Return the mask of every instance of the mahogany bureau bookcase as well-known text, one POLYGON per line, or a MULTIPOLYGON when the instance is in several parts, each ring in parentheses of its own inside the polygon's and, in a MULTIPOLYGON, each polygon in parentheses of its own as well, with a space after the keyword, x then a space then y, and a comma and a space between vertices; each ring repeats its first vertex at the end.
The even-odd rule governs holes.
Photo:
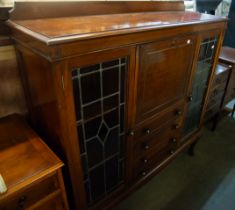
POLYGON ((155 174, 172 160, 183 150, 194 144, 199 137, 209 92, 226 26, 226 19, 196 12, 185 12, 183 1, 177 2, 102 2, 30 3, 16 2, 15 9, 11 12, 8 24, 12 32, 12 36, 15 41, 19 64, 21 69, 32 124, 49 145, 66 162, 71 186, 66 189, 73 192, 73 199, 77 210, 88 209, 108 209, 155 174))

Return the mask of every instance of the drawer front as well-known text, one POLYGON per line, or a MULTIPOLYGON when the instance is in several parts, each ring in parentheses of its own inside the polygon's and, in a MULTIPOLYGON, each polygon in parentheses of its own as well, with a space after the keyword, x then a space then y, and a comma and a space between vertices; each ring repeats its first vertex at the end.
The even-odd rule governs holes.
POLYGON ((210 97, 216 97, 222 93, 224 93, 226 87, 226 83, 225 83, 218 85, 213 88, 211 92, 210 97))
POLYGON ((140 178, 146 175, 159 164, 172 154, 177 148, 177 143, 179 139, 181 130, 181 124, 182 118, 178 118, 170 121, 164 124, 160 127, 153 134, 149 134, 145 137, 141 139, 135 139, 134 148, 134 166, 133 170, 135 178, 140 178), (176 123, 180 127, 175 127, 176 123))
POLYGON ((145 158, 139 159, 138 163, 135 165, 134 172, 134 178, 136 179, 140 179, 144 177, 155 168, 163 161, 167 158, 171 156, 174 152, 174 148, 172 145, 168 145, 167 147, 163 149, 159 152, 155 154, 150 158, 145 158))
POLYGON ((227 72, 224 72, 220 74, 216 75, 214 80, 213 85, 214 86, 222 84, 226 83, 224 84, 226 84, 228 80, 229 72, 230 71, 225 71, 227 72))
POLYGON ((0 208, 2 210, 15 210, 24 209, 29 207, 50 194, 56 190, 59 189, 59 185, 56 177, 54 176, 41 181, 41 182, 34 185, 30 186, 26 189, 24 189, 18 193, 17 193, 10 198, 6 198, 2 203, 1 201, 0 208))
POLYGON ((147 134, 147 137, 145 137, 141 139, 135 139, 134 148, 134 157, 137 162, 139 158, 143 156, 148 157, 150 157, 156 153, 158 153, 169 145, 176 145, 178 141, 180 132, 181 131, 180 126, 181 128, 181 118, 168 122, 161 127, 155 132, 151 134, 147 134), (178 126, 176 129, 176 125, 178 126))
POLYGON ((168 122, 175 120, 176 120, 174 124, 173 123, 172 127, 180 127, 184 110, 184 100, 181 100, 181 101, 158 114, 159 115, 138 126, 136 126, 135 131, 135 140, 146 138, 147 138, 152 135, 158 133, 162 126, 168 122), (177 122, 176 118, 177 119, 179 120, 177 122))
POLYGON ((35 210, 65 210, 65 207, 64 206, 62 197, 59 194, 58 196, 52 199, 51 199, 45 203, 36 208, 32 209, 35 210))
POLYGON ((224 94, 222 91, 220 94, 215 97, 210 97, 209 100, 207 108, 207 110, 214 106, 215 104, 220 103, 222 102, 224 94))

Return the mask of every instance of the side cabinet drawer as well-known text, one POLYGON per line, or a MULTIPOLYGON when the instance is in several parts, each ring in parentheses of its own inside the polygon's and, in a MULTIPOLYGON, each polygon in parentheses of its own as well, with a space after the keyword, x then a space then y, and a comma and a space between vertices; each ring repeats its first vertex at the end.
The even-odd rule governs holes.
POLYGON ((52 193, 58 189, 59 189, 59 185, 56 177, 54 176, 53 176, 42 181, 23 190, 9 198, 6 198, 0 205, 0 209, 3 210, 14 210, 25 209, 36 203, 40 200, 44 198, 52 193))
POLYGON ((33 209, 34 210, 65 210, 64 206, 62 201, 63 201, 61 196, 59 195, 55 197, 56 198, 51 199, 48 201, 44 203, 38 207, 33 209))

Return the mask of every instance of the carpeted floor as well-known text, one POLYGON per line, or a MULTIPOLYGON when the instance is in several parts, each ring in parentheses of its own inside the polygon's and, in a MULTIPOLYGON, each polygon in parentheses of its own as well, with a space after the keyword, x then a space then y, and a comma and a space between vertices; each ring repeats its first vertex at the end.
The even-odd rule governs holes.
POLYGON ((219 123, 216 131, 212 132, 205 128, 203 134, 203 136, 195 148, 196 155, 192 158, 186 154, 181 155, 162 171, 146 184, 137 191, 132 194, 115 208, 115 210, 235 210, 235 121, 228 117, 226 117, 219 123))

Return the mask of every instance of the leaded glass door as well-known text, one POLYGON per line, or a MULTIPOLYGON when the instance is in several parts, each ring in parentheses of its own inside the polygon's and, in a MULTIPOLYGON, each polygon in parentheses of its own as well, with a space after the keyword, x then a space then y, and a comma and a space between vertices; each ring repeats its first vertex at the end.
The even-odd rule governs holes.
POLYGON ((75 106, 77 130, 80 148, 80 155, 83 166, 84 176, 83 181, 86 192, 87 204, 91 205, 119 187, 125 180, 125 151, 126 147, 125 130, 125 121, 127 97, 126 91, 129 62, 129 56, 122 56, 111 59, 102 61, 91 65, 77 66, 73 67, 71 74, 73 84, 74 106, 75 106))
POLYGON ((199 55, 198 57, 196 70, 193 81, 192 86, 192 94, 189 98, 190 102, 186 116, 184 130, 184 136, 186 136, 195 131, 199 126, 202 111, 206 92, 207 92, 207 88, 214 60, 215 53, 218 39, 217 37, 213 37, 211 38, 202 40, 200 47, 199 55))

